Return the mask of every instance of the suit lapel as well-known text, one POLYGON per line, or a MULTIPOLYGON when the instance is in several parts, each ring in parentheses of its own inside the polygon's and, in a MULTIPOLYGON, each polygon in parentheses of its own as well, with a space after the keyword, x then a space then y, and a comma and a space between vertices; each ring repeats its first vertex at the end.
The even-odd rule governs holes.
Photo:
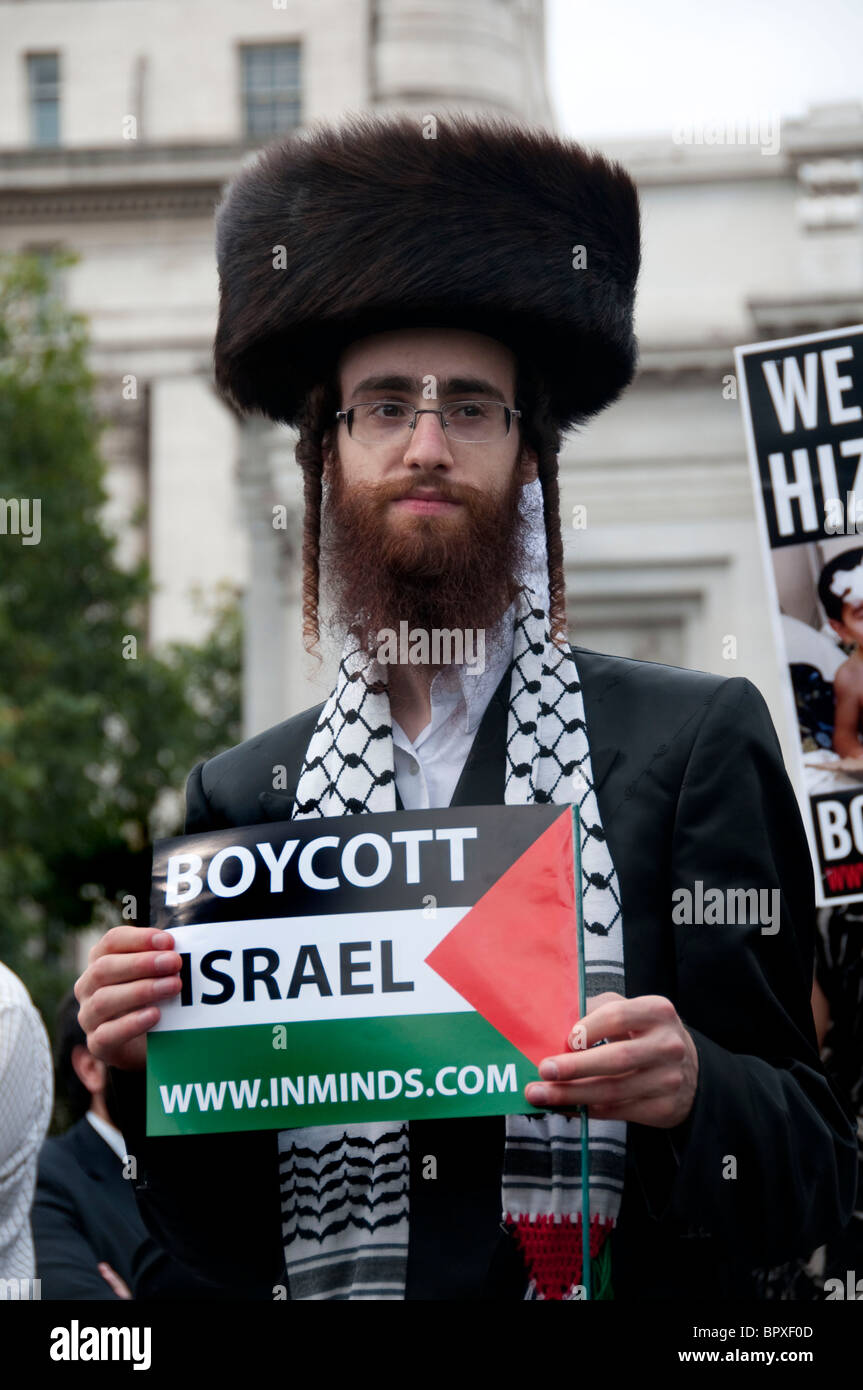
MULTIPOLYGON (((485 712, 450 804, 456 806, 504 804, 506 748, 511 667, 506 671, 485 712)), ((595 791, 599 790, 619 756, 619 749, 603 741, 602 737, 593 738, 594 729, 588 727, 591 766, 595 791)))
POLYGON ((84 1115, 68 1133, 70 1142, 80 1165, 93 1179, 100 1181, 109 1181, 116 1176, 122 1166, 117 1156, 108 1144, 84 1115))

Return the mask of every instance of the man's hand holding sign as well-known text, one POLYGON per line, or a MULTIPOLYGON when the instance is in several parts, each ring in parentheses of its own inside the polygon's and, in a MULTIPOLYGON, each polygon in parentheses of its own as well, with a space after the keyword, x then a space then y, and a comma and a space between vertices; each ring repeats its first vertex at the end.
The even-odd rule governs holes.
POLYGON ((87 1037, 89 1052, 109 1066, 125 1071, 143 1071, 146 1065, 148 1033, 161 1019, 159 1004, 181 992, 181 959, 168 932, 125 925, 110 928, 90 950, 88 966, 76 982, 73 990, 80 1004, 79 1022, 87 1037))
POLYGON ((537 1107, 570 1109, 587 1104, 590 1117, 626 1120, 661 1128, 673 1128, 685 1122, 691 1112, 698 1082, 698 1052, 671 1001, 661 996, 641 996, 630 1000, 610 991, 589 1000, 585 1018, 577 1023, 568 1041, 571 1051, 544 1059, 538 1068, 544 1084, 531 1083, 525 1092, 528 1100, 537 1107))

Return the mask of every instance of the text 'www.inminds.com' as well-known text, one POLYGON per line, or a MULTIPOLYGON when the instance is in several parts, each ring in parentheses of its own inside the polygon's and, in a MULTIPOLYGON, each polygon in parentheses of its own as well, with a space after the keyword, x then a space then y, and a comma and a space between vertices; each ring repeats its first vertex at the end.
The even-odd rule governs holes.
POLYGON ((309 1105, 323 1103, 393 1100, 399 1097, 411 1099, 434 1095, 453 1096, 515 1092, 518 1087, 515 1064, 510 1063, 501 1068, 494 1064, 440 1067, 435 1074, 433 1084, 425 1085, 421 1067, 409 1068, 404 1073, 388 1069, 365 1072, 314 1074, 306 1076, 262 1078, 185 1083, 158 1086, 164 1114, 187 1113, 193 1103, 198 1112, 221 1111, 225 1105, 234 1110, 309 1105))

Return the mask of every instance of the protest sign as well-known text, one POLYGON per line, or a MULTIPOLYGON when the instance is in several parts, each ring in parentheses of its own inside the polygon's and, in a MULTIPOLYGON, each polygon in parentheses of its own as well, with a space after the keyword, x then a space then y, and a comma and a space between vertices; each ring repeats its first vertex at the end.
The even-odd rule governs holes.
POLYGON ((799 762, 795 769, 815 870, 817 901, 820 906, 863 900, 863 745, 859 740, 863 707, 863 325, 735 348, 735 358, 760 530, 776 648, 782 667, 783 690, 791 723, 799 731, 799 762))
POLYGON ((452 808, 300 820, 221 830, 159 842, 154 851, 151 923, 172 933, 182 960, 182 993, 161 1007, 161 1019, 147 1037, 147 1134, 169 1135, 400 1119, 530 1112, 523 1090, 543 1057, 562 1052, 585 999, 581 942, 581 880, 577 806, 541 805, 452 808))

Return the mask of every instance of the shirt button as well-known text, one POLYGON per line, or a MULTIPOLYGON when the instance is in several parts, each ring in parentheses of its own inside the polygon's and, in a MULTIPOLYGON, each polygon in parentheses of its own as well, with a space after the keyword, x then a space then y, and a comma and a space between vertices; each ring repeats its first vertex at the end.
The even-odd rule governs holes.
POLYGON ((412 762, 409 769, 410 775, 415 776, 419 773, 419 767, 416 762, 412 762))

